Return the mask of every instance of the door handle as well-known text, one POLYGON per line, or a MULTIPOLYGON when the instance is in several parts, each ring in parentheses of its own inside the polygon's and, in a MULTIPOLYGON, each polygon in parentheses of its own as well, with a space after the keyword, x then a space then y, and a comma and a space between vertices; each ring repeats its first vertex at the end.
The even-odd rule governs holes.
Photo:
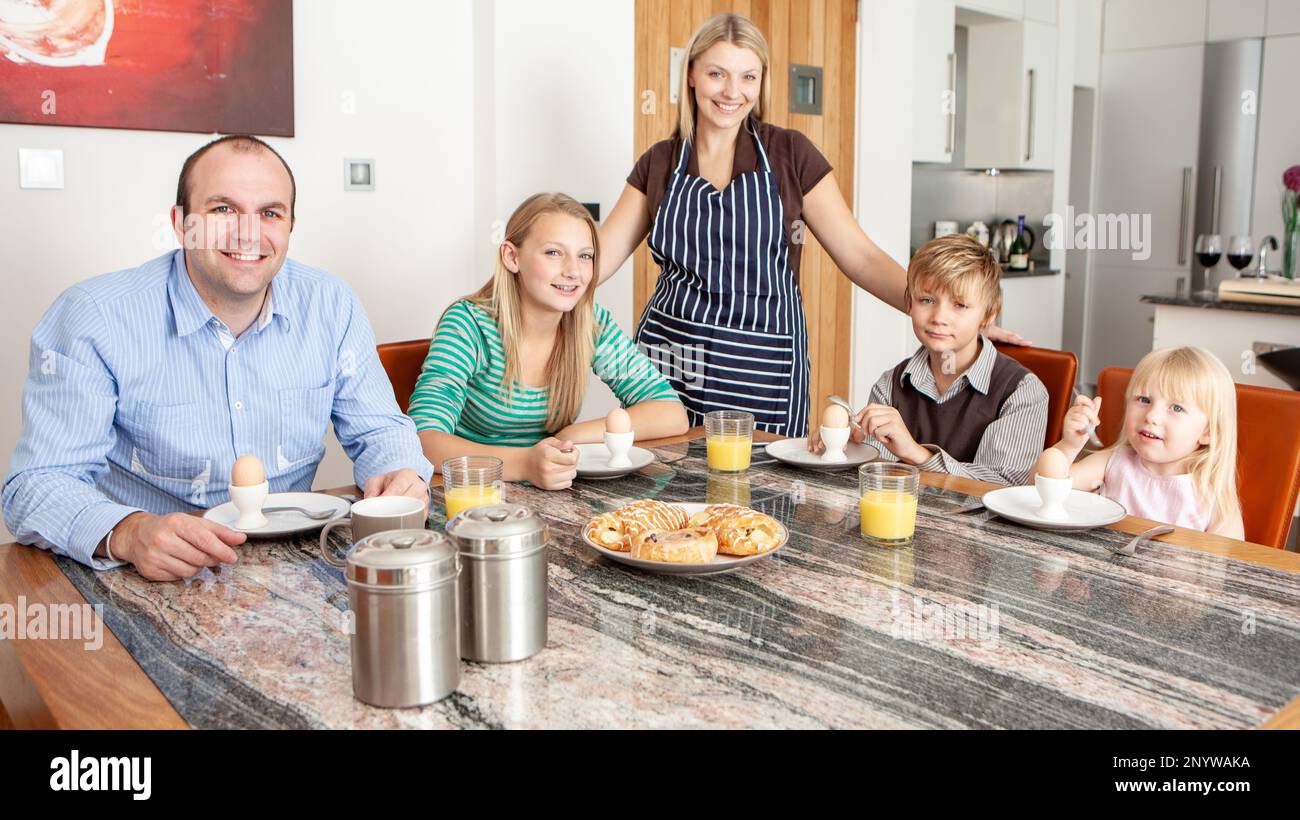
POLYGON ((1035 127, 1036 73, 1034 69, 1028 69, 1028 95, 1027 118, 1028 122, 1027 145, 1024 160, 1030 162, 1034 153, 1035 127))
POLYGON ((1187 263, 1187 233, 1189 214, 1189 204, 1191 193, 1192 174, 1193 170, 1191 166, 1183 168, 1183 174, 1178 244, 1178 262, 1180 266, 1187 263))
POLYGON ((1219 230, 1221 196, 1222 166, 1216 166, 1214 170, 1212 197, 1211 233, 1218 234, 1219 230))
POLYGON ((949 117, 946 152, 950 154, 955 153, 956 103, 956 68, 955 53, 951 52, 947 55, 949 70, 949 106, 948 119, 949 117))

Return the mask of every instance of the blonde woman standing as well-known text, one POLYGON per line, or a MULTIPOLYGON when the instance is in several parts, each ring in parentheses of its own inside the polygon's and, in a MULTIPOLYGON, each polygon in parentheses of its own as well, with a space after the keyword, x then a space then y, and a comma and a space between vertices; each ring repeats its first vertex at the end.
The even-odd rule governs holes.
POLYGON ((595 303, 595 273, 600 255, 597 229, 585 207, 564 194, 536 194, 523 202, 508 221, 493 277, 475 293, 451 304, 439 321, 409 405, 426 456, 433 464, 460 455, 492 455, 502 459, 506 481, 527 481, 543 489, 564 489, 575 477, 578 454, 572 445, 602 441, 604 419, 576 422, 591 371, 597 373, 626 409, 640 439, 682 434, 687 428, 686 414, 671 386, 635 347, 606 310, 595 303))
MULTIPOLYGON (((856 284, 902 312, 906 272, 863 233, 844 201, 825 158, 804 134, 763 122, 771 107, 770 54, 762 33, 743 15, 720 14, 703 23, 688 42, 675 135, 652 146, 637 162, 615 207, 601 229, 603 280, 619 268, 644 238, 662 274, 637 326, 635 340, 653 359, 680 395, 694 426, 713 409, 740 409, 754 413, 756 427, 782 436, 803 436, 808 430, 809 371, 805 319, 799 290, 800 224, 809 227, 839 268, 856 284)), ((989 338, 1020 342, 1019 336, 992 327, 989 338)))

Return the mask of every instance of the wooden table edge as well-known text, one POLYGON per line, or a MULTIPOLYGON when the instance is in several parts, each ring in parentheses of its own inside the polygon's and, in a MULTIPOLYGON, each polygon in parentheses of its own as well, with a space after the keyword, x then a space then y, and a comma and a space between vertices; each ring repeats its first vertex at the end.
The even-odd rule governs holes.
MULTIPOLYGON (((73 640, 0 640, 0 701, 14 729, 86 728, 188 728, 187 724, 109 628, 103 628, 103 645, 92 653, 73 640), (74 697, 54 697, 51 688, 41 684, 57 672, 78 683, 65 689, 74 697), (77 694, 92 697, 91 701, 75 698, 77 694)), ((48 552, 21 544, 0 545, 0 602, 16 606, 19 594, 28 601, 44 605, 84 605, 87 601, 60 570, 48 552)), ((1300 573, 1300 555, 1269 547, 1179 528, 1173 533, 1158 539, 1198 550, 1300 573)), ((927 486, 979 496, 998 485, 953 476, 926 473, 921 477, 927 486)), ((1300 696, 1266 721, 1261 728, 1300 728, 1300 696)), ((694 428, 683 435, 639 442, 638 446, 654 448, 703 439, 703 428, 694 428)), ((1150 527, 1152 522, 1130 517, 1110 527, 1118 531, 1136 534, 1150 527)), ((357 493, 356 486, 323 490, 332 494, 357 493)), ((756 431, 755 441, 774 441, 781 437, 756 431)))

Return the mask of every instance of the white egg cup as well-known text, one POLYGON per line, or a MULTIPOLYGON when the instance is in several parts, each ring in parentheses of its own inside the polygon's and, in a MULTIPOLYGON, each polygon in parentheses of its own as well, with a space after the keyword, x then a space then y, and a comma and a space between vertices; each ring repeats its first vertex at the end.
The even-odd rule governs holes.
POLYGON ((264 480, 261 484, 245 486, 230 485, 229 490, 230 498, 239 513, 239 517, 234 524, 235 529, 246 530, 259 528, 264 526, 269 522, 261 511, 264 503, 269 493, 269 482, 264 480))
POLYGON ((1038 511, 1038 515, 1042 518, 1057 521, 1068 520, 1069 514, 1065 507, 1065 503, 1071 492, 1073 483, 1072 478, 1051 478, 1039 475, 1035 477, 1035 486, 1042 504, 1038 511))
POLYGON ((604 443, 609 452, 608 467, 613 468, 631 467, 629 453, 635 439, 634 431, 623 433, 613 433, 606 431, 604 435, 604 443))
POLYGON ((823 462, 830 463, 842 463, 846 461, 845 448, 850 438, 850 428, 846 426, 842 428, 823 426, 820 429, 821 440, 825 447, 825 450, 821 457, 823 462))

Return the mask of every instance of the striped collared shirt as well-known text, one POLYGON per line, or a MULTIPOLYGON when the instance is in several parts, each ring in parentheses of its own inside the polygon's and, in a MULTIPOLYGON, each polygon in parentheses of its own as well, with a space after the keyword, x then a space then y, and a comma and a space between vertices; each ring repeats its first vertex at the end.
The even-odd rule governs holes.
MULTIPOLYGON (((498 446, 532 446, 549 435, 545 425, 549 413, 550 387, 533 388, 516 382, 507 395, 502 386, 505 373, 505 347, 496 321, 483 307, 462 299, 451 306, 439 322, 407 410, 420 431, 433 430, 483 444, 498 446)), ((677 393, 643 353, 634 346, 605 307, 593 305, 597 335, 591 367, 625 408, 644 401, 679 401, 677 393)))
MULTIPOLYGON (((931 458, 919 466, 920 470, 945 473, 1003 484, 1023 484, 1044 448, 1044 432, 1046 428, 1048 395, 1045 386, 1030 372, 1019 383, 1005 402, 998 418, 989 425, 982 437, 973 462, 961 462, 936 445, 918 442, 932 452, 931 458)), ((969 388, 987 394, 997 354, 996 348, 986 337, 982 337, 981 349, 974 363, 955 379, 941 396, 930 366, 928 349, 922 344, 909 360, 899 379, 909 379, 914 389, 928 399, 942 404, 969 388)), ((872 388, 870 403, 894 406, 892 372, 890 367, 872 388)), ((899 460, 884 444, 869 437, 866 442, 877 448, 886 461, 899 460)))
POLYGON ((353 464, 356 484, 396 469, 412 468, 426 480, 433 476, 410 419, 401 414, 378 357, 369 321, 350 287, 326 273, 288 259, 274 278, 259 320, 237 338, 206 306, 187 274, 181 250, 136 267, 77 284, 59 296, 33 332, 23 407, 23 432, 14 453, 3 496, 5 523, 21 542, 34 544, 103 570, 117 565, 92 556, 99 542, 123 517, 139 509, 158 514, 211 508, 228 500, 228 480, 236 457, 252 453, 262 461, 272 492, 309 491, 324 450, 329 422, 353 464))

